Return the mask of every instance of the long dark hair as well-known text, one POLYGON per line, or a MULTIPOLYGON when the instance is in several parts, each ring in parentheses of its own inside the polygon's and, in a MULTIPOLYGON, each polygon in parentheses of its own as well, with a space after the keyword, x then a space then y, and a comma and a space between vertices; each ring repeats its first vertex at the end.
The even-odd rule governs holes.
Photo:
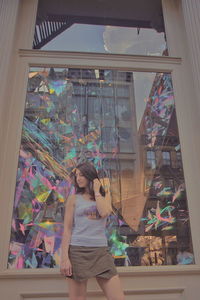
MULTIPOLYGON (((94 189, 93 188, 93 180, 96 179, 100 180, 99 179, 97 171, 93 165, 91 163, 87 162, 84 162, 76 166, 75 170, 77 169, 81 172, 84 177, 88 179, 89 183, 88 185, 89 193, 91 197, 92 198, 90 199, 95 201, 94 189)), ((75 193, 78 194, 82 194, 85 192, 85 188, 82 188, 78 186, 76 179, 76 172, 77 171, 73 172, 74 177, 75 193)), ((101 184, 99 191, 98 191, 104 198, 105 196, 105 191, 102 185, 101 184)))

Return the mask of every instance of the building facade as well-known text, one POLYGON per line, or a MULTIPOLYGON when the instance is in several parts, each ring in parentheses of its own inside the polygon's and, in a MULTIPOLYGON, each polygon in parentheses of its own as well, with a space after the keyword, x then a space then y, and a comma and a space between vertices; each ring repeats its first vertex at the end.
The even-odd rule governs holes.
MULTIPOLYGON (((115 1, 64 1, 28 0, 6 1, 2 0, 0 4, 1 40, 1 89, 0 94, 1 112, 1 200, 0 235, 1 239, 0 282, 3 299, 68 299, 67 284, 59 273, 59 263, 64 207, 67 195, 73 191, 70 176, 71 171, 77 163, 86 159, 92 161, 98 169, 102 182, 109 191, 115 213, 109 220, 107 228, 108 243, 123 283, 126 299, 198 299, 198 285, 200 272, 199 210, 198 191, 200 168, 199 152, 200 148, 199 131, 200 100, 198 90, 200 82, 200 47, 199 22, 200 4, 198 0, 175 0, 151 1, 115 1)), ((88 292, 89 299, 104 299, 93 278, 89 283, 88 292)))

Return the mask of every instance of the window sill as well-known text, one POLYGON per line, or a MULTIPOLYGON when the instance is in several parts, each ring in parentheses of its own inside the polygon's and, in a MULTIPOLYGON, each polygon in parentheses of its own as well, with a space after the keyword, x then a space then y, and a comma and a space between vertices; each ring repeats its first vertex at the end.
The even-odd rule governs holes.
MULTIPOLYGON (((121 277, 129 277, 150 276, 163 276, 174 275, 178 276, 185 275, 191 275, 200 274, 200 265, 176 265, 174 266, 148 266, 142 267, 138 266, 134 267, 118 267, 118 272, 121 277)), ((63 278, 63 276, 59 273, 59 269, 24 269, 20 270, 6 270, 0 272, 0 279, 11 279, 15 278, 19 279, 46 278, 63 278)))

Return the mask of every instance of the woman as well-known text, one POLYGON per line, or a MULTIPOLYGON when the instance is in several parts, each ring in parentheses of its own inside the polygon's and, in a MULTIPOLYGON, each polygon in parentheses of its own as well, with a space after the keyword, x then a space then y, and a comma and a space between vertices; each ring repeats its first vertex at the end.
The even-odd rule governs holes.
POLYGON ((107 249, 107 241, 105 233, 106 220, 112 210, 110 200, 106 199, 104 190, 98 178, 97 172, 93 165, 86 162, 77 166, 75 172, 75 195, 68 196, 65 213, 64 224, 64 230, 61 249, 61 265, 60 270, 62 275, 66 276, 68 281, 70 300, 86 300, 86 294, 87 282, 90 277, 95 277, 99 285, 102 289, 105 295, 108 300, 124 300, 124 296, 113 260, 107 249))

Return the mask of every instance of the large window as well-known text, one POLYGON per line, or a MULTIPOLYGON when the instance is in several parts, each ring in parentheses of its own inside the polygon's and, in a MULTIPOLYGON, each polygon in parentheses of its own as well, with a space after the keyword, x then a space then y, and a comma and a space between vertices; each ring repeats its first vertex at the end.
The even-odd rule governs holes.
POLYGON ((111 191, 112 203, 115 214, 108 219, 107 232, 109 247, 117 266, 148 265, 187 264, 194 263, 189 220, 183 170, 170 167, 163 168, 162 153, 168 149, 173 152, 180 151, 180 145, 177 127, 173 88, 170 73, 160 73, 124 71, 115 69, 56 67, 47 67, 30 67, 29 74, 17 174, 8 264, 8 268, 53 268, 59 266, 61 240, 63 228, 64 205, 68 195, 74 192, 70 177, 70 172, 78 162, 86 160, 92 161, 98 170, 103 185, 111 191), (146 166, 146 152, 151 164, 146 166), (154 163, 156 154, 158 160, 156 167, 154 163), (189 255, 189 259, 184 258, 185 251, 189 255))

